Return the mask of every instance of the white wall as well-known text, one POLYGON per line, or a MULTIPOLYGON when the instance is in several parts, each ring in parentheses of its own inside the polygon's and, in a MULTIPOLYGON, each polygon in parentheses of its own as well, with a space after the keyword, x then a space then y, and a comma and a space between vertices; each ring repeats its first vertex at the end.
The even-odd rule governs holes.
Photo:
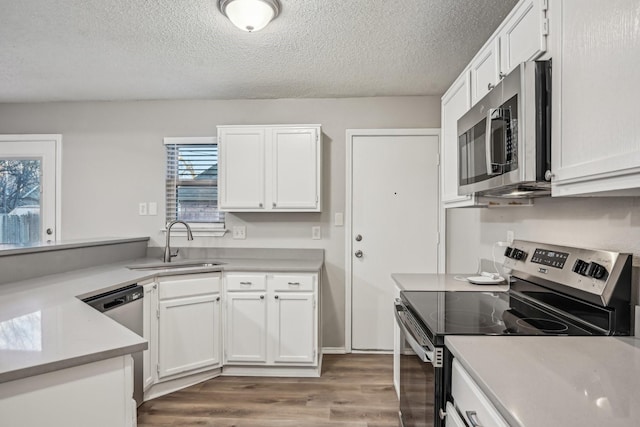
POLYGON ((242 223, 247 226, 247 240, 232 240, 230 236, 219 238, 197 238, 192 243, 177 239, 176 245, 234 247, 325 248, 325 270, 323 288, 323 325, 324 347, 344 347, 344 228, 332 226, 331 220, 335 212, 345 212, 345 131, 349 128, 389 128, 440 127, 440 97, 378 97, 380 98, 192 101, 41 103, 33 104, 0 104, 0 133, 59 133, 63 135, 62 208, 62 239, 114 236, 150 236, 154 246, 163 246, 164 202, 164 158, 163 136, 208 136, 216 134, 216 125, 237 124, 320 123, 323 127, 324 140, 323 157, 323 213, 270 213, 227 215, 228 227, 242 223), (158 202, 159 216, 138 216, 138 202, 158 202), (316 241, 310 239, 312 225, 322 225, 322 240, 316 241))
MULTIPOLYGON (((524 207, 485 209, 471 208, 447 210, 447 271, 454 273, 475 272, 478 258, 491 259, 493 242, 506 240, 507 229, 514 231, 516 239, 529 240, 573 246, 612 250, 634 254, 634 265, 640 265, 640 198, 603 198, 543 198, 535 200, 534 206, 524 207)), ((495 248, 497 260, 502 263, 503 248, 495 248)))

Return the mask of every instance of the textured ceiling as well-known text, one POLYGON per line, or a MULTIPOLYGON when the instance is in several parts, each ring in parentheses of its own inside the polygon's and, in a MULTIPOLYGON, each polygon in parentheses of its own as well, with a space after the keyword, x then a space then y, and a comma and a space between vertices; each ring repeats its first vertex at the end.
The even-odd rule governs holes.
POLYGON ((238 30, 218 11, 214 0, 0 0, 0 102, 72 100, 206 99, 387 96, 398 95, 441 95, 515 4, 516 0, 282 0, 281 15, 261 32, 249 33, 238 30))

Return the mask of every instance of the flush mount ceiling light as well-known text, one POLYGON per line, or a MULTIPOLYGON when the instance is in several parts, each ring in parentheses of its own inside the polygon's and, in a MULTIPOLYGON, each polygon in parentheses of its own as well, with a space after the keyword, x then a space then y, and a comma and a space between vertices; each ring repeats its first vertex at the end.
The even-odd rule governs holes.
POLYGON ((278 0, 218 0, 218 8, 234 25, 243 30, 249 32, 258 31, 265 27, 267 24, 278 16, 280 9, 280 5, 278 0))

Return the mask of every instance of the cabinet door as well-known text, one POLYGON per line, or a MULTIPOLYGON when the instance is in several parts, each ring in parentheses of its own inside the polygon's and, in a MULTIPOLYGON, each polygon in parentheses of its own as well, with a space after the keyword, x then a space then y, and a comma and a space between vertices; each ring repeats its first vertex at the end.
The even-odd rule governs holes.
POLYGON ((526 0, 518 3, 499 35, 500 47, 501 69, 506 75, 522 62, 534 60, 547 50, 548 21, 545 16, 546 0, 526 0))
POLYGON ((499 79, 499 39, 497 38, 488 44, 476 57, 471 64, 470 70, 472 101, 472 105, 474 104, 490 91, 497 83, 499 79))
POLYGON ((159 305, 159 332, 158 359, 159 367, 158 374, 161 378, 205 367, 214 367, 220 363, 220 294, 211 294, 200 296, 173 299, 161 301, 159 305))
POLYGON ((266 345, 267 335, 266 331, 267 319, 267 312, 264 292, 228 292, 226 300, 225 362, 243 362, 266 363, 266 345))
POLYGON ((640 20, 640 9, 636 0, 605 2, 594 0, 565 0, 551 3, 553 10, 554 40, 559 39, 559 46, 554 47, 553 69, 552 192, 553 196, 576 195, 637 195, 640 187, 640 123, 637 104, 640 97, 640 86, 638 75, 640 40, 637 24, 640 20), (617 23, 614 28, 605 23, 617 23))
POLYGON ((458 137, 457 122, 460 117, 470 109, 470 98, 469 74, 464 72, 442 98, 442 118, 441 163, 441 199, 445 205, 455 202, 462 202, 472 200, 470 195, 458 195, 458 137))
POLYGON ((276 363, 301 363, 310 364, 315 362, 316 349, 316 328, 315 301, 313 293, 299 293, 275 292, 270 298, 270 325, 269 329, 272 348, 272 360, 276 363))
POLYGON ((320 133, 318 128, 275 128, 272 132, 272 209, 283 210, 289 209, 319 211, 320 179, 320 133))
POLYGON ((155 367, 157 358, 158 324, 158 300, 157 283, 149 283, 144 285, 143 312, 143 336, 148 342, 148 349, 143 351, 143 389, 145 390, 149 387, 154 384, 155 380, 155 367))
POLYGON ((219 206, 221 210, 259 210, 264 208, 265 200, 265 128, 219 128, 219 153, 220 157, 219 166, 219 206))

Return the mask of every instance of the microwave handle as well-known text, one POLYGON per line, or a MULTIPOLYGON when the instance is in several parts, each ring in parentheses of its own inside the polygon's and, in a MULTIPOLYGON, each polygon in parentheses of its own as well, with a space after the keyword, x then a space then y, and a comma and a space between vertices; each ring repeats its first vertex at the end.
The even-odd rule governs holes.
MULTIPOLYGON (((492 120, 500 120, 509 121, 509 110, 504 108, 494 108, 488 110, 487 115, 486 124, 485 141, 486 157, 487 175, 491 176, 494 175, 498 175, 502 173, 501 171, 493 172, 493 165, 501 166, 501 164, 494 162, 494 153, 492 141, 492 120), (493 118, 493 117, 497 112, 497 117, 493 118)), ((503 141, 505 145, 504 149, 506 153, 507 137, 505 128, 505 134, 503 141)))

